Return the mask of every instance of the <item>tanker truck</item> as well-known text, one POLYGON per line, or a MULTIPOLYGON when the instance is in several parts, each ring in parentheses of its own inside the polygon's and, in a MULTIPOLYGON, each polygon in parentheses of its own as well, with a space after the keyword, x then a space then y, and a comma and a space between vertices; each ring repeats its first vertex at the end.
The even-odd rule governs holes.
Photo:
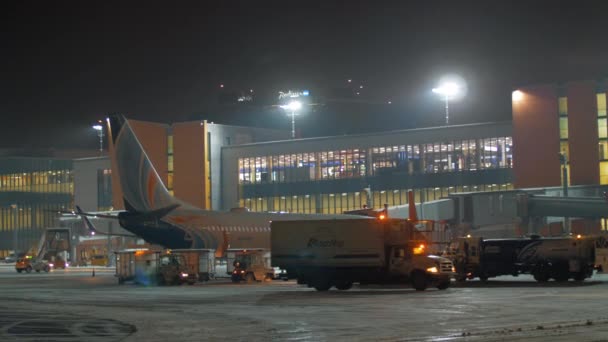
POLYGON ((461 281, 478 277, 481 281, 485 281, 489 278, 504 275, 518 276, 520 274, 530 274, 539 282, 545 282, 551 279, 558 281, 566 281, 570 279, 581 281, 592 276, 595 259, 594 240, 576 236, 549 238, 543 238, 536 236, 518 238, 488 239, 468 236, 459 238, 450 243, 443 256, 451 259, 456 267, 456 280, 461 281))
POLYGON ((428 243, 410 221, 401 219, 388 219, 384 217, 376 218, 317 220, 277 221, 271 223, 271 235, 272 265, 286 270, 288 278, 297 278, 298 284, 305 284, 319 291, 326 291, 333 287, 339 290, 349 290, 354 283, 367 284, 401 283, 410 282, 416 290, 422 291, 433 285, 442 290, 449 287, 454 270, 452 262, 447 258, 427 254, 428 243))

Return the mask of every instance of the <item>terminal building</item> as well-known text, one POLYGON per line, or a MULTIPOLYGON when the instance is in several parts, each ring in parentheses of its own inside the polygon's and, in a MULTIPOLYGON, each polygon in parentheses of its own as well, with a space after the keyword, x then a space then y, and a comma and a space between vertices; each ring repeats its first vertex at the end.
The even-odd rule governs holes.
MULTIPOLYGON (((367 206, 376 207, 407 205, 407 192, 413 190, 416 202, 428 202, 464 193, 489 192, 512 192, 518 189, 546 188, 549 195, 563 196, 563 184, 571 187, 570 196, 599 196, 608 184, 608 130, 604 81, 583 81, 522 87, 513 92, 512 122, 483 123, 302 139, 290 139, 290 132, 258 128, 221 125, 202 120, 169 124, 130 120, 131 125, 167 188, 177 197, 202 209, 225 210, 244 206, 251 210, 298 213, 338 213, 367 206)), ((71 208, 78 203, 86 211, 120 210, 124 208, 119 183, 114 177, 110 157, 97 157, 50 161, 41 158, 31 162, 15 159, 2 163, 0 170, 1 219, 0 226, 0 250, 4 254, 13 247, 13 228, 27 232, 53 224, 52 217, 42 213, 46 209, 71 208)), ((604 220, 597 218, 593 224, 599 229, 605 229, 604 220)), ((30 242, 35 240, 35 233, 31 233, 30 242)))

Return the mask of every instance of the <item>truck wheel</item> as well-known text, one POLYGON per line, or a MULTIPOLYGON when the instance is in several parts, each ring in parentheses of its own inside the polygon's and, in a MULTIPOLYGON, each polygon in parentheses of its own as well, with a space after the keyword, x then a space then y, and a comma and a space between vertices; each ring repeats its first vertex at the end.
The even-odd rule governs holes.
POLYGON ((124 278, 120 277, 118 279, 118 284, 120 285, 124 284, 124 278))
POLYGON ((251 284, 255 281, 255 277, 252 273, 248 273, 247 275, 246 273, 245 280, 247 284, 251 284))
POLYGON ((440 290, 444 290, 448 288, 451 284, 449 280, 447 281, 443 281, 438 284, 437 287, 440 290))
POLYGON ((32 268, 33 267, 29 266, 24 270, 28 273, 31 273, 32 269, 32 268))
POLYGON ((21 272, 24 270, 20 269, 15 270, 19 273, 23 273, 21 272))
POLYGON ((353 287, 353 282, 347 281, 343 281, 345 282, 340 282, 335 285, 335 287, 339 290, 348 290, 353 287))
POLYGON ((485 282, 489 281, 488 280, 488 276, 484 275, 483 275, 479 277, 480 281, 485 282))
POLYGON ((455 278, 457 282, 466 282, 467 278, 465 275, 457 275, 455 278))
POLYGON ((35 272, 38 273, 41 271, 38 269, 36 269, 35 272))
POLYGON ((547 273, 540 271, 533 274, 534 279, 538 282, 546 282, 549 280, 549 276, 547 273))
POLYGON ((415 290, 418 291, 425 291, 428 285, 427 282, 427 278, 425 274, 421 272, 417 271, 419 272, 414 272, 412 278, 412 284, 415 290))
POLYGON ((324 292, 322 291, 328 291, 332 286, 331 282, 327 279, 317 279, 314 283, 313 287, 318 291, 324 292))
POLYGON ((586 275, 584 271, 583 271, 576 273, 574 276, 574 280, 577 281, 584 281, 584 280, 586 277, 586 275))
POLYGON ((232 275, 231 278, 232 282, 235 283, 239 283, 241 279, 240 280, 240 276, 236 275, 232 275))

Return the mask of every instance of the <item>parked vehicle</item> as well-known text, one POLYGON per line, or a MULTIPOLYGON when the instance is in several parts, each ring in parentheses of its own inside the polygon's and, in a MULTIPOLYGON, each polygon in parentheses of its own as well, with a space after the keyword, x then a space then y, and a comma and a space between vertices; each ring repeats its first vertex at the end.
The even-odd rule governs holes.
POLYGON ((44 260, 35 259, 31 256, 25 256, 17 259, 15 266, 15 268, 18 273, 22 273, 24 271, 27 273, 31 273, 32 271, 39 272, 43 271, 48 273, 51 270, 52 266, 48 261, 44 260))
POLYGON ((9 253, 9 254, 4 260, 5 263, 15 263, 17 261, 18 257, 16 253, 9 253))
POLYGON ((116 276, 120 285, 127 281, 132 281, 139 284, 148 285, 180 285, 186 283, 190 285, 194 284, 198 278, 198 274, 189 272, 186 260, 182 254, 165 251, 158 251, 143 249, 132 249, 128 250, 116 252, 116 276))
POLYGON ((276 221, 271 224, 272 265, 286 269, 289 278, 297 278, 298 283, 307 285, 321 291, 326 291, 333 287, 343 291, 352 287, 353 283, 398 283, 411 282, 415 289, 421 291, 433 285, 442 290, 448 288, 454 271, 452 262, 448 259, 428 254, 426 250, 428 243, 416 229, 413 223, 407 220, 381 217, 344 220, 292 221, 276 221))
POLYGON ((594 240, 580 237, 542 238, 537 236, 521 238, 495 239, 486 239, 468 236, 456 239, 449 245, 444 254, 454 262, 456 269, 456 279, 462 281, 478 277, 481 281, 485 281, 489 278, 504 275, 511 275, 516 276, 523 273, 532 274, 537 281, 544 282, 553 279, 560 281, 566 281, 571 278, 580 281, 592 276, 595 258, 594 240))
POLYGON ((270 252, 267 250, 261 249, 253 250, 229 250, 227 254, 228 264, 229 265, 228 272, 230 274, 232 282, 238 282, 245 281, 248 283, 252 283, 258 281, 270 280, 274 279, 274 269, 270 265, 270 252))

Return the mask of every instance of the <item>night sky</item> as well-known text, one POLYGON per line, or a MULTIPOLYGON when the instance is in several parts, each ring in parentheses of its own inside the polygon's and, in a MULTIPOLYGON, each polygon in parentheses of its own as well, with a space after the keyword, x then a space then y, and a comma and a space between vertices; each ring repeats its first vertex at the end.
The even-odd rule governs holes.
POLYGON ((279 90, 310 89, 313 94, 326 95, 336 88, 364 85, 357 103, 336 103, 317 108, 298 119, 301 136, 356 133, 369 130, 410 128, 441 124, 444 120, 443 105, 430 91, 444 74, 457 73, 467 81, 468 95, 451 106, 450 120, 456 124, 510 119, 510 90, 520 85, 607 77, 608 67, 608 8, 603 2, 515 1, 404 1, 396 2, 364 1, 249 1, 201 1, 190 7, 186 2, 116 2, 14 1, 12 5, 2 4, 0 103, 0 148, 21 147, 95 148, 98 141, 90 126, 110 112, 119 112, 136 119, 169 122, 202 118, 219 123, 289 129, 289 120, 270 101, 279 90), (254 89, 255 103, 228 105, 217 102, 221 92, 244 92, 254 89))

